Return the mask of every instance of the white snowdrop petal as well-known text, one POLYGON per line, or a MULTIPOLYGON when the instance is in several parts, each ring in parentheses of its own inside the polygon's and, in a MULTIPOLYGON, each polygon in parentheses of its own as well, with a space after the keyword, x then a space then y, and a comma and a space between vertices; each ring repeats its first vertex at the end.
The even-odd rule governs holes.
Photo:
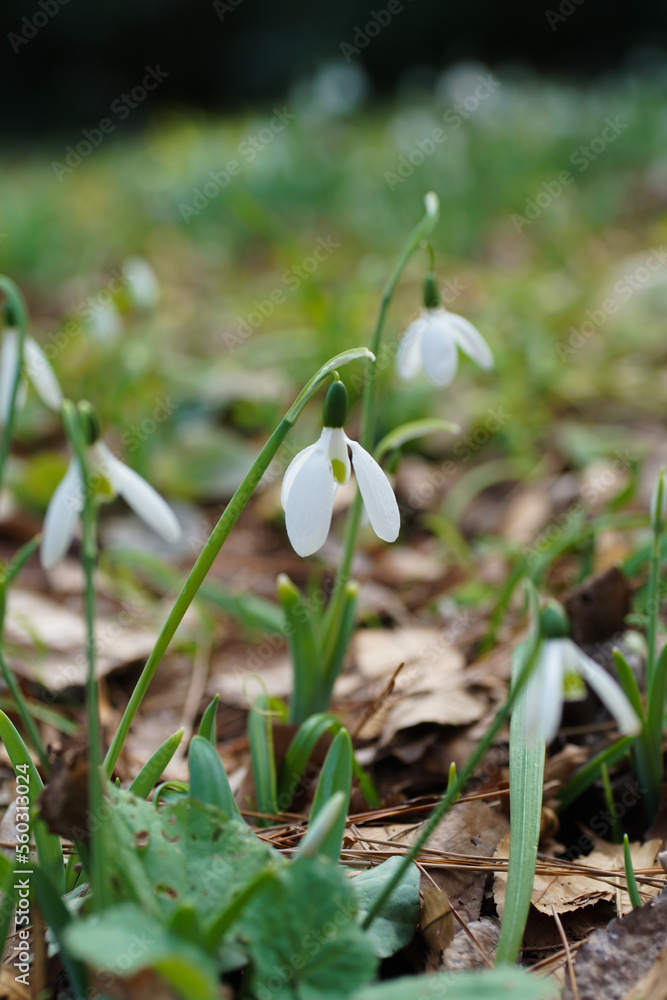
POLYGON ((562 715, 563 699, 563 680, 564 670, 562 640, 543 640, 541 679, 541 694, 540 727, 544 741, 548 744, 554 739, 557 734, 562 715))
POLYGON ((473 324, 463 317, 452 313, 448 313, 449 326, 454 330, 456 338, 461 349, 469 357, 484 369, 488 370, 493 368, 494 364, 493 355, 484 338, 473 324))
POLYGON ((286 470, 283 480, 281 491, 281 506, 285 509, 292 486, 299 471, 304 463, 313 452, 318 449, 326 451, 321 442, 321 439, 299 452, 294 458, 286 470))
POLYGON ((458 353, 456 340, 443 310, 433 310, 422 333, 421 344, 422 358, 424 371, 429 380, 438 387, 447 387, 454 381, 458 366, 458 353))
POLYGON ((115 457, 101 441, 95 447, 103 465, 103 470, 117 491, 140 518, 168 542, 172 543, 178 540, 181 535, 180 525, 172 509, 154 488, 137 473, 115 457))
POLYGON ((333 502, 337 488, 332 473, 328 450, 320 446, 319 441, 316 446, 306 449, 307 455, 300 463, 289 485, 284 505, 286 527, 289 539, 296 553, 303 557, 309 556, 322 547, 328 534, 332 518, 333 502))
POLYGON ((39 345, 32 338, 27 337, 25 341, 25 365, 27 374, 40 397, 45 404, 55 411, 59 411, 62 404, 63 396, 59 383, 51 365, 39 345))
POLYGON ((641 729, 641 722, 619 684, 599 665, 578 648, 571 641, 567 640, 572 648, 572 654, 577 664, 577 670, 594 691, 613 717, 617 720, 620 731, 627 735, 637 735, 641 729))
POLYGON ((422 364, 421 347, 421 335, 426 324, 425 317, 421 316, 409 325, 400 343, 396 359, 396 367, 399 377, 406 381, 414 378, 420 370, 422 364))
POLYGON ((348 444, 352 452, 352 465, 366 510, 371 524, 378 537, 388 542, 393 542, 398 536, 400 528, 400 515, 397 502, 391 486, 385 474, 377 462, 359 443, 346 438, 348 444))
POLYGON ((18 334, 15 329, 11 328, 4 331, 0 356, 0 421, 2 425, 6 424, 9 414, 12 391, 18 365, 18 334))
POLYGON ((63 478, 58 485, 50 501, 43 525, 40 557, 42 565, 48 569, 55 565, 66 553, 72 540, 76 518, 83 509, 84 499, 78 464, 72 460, 63 478))

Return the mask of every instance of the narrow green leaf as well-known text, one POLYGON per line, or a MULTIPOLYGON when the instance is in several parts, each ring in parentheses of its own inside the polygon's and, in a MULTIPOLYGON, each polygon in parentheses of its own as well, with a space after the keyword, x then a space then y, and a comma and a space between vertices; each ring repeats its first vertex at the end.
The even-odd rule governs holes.
POLYGON ((317 708, 322 711, 327 710, 335 683, 342 668, 352 635, 354 630, 356 607, 359 591, 359 584, 355 581, 348 581, 345 587, 344 595, 339 618, 334 636, 328 636, 327 641, 324 645, 325 651, 317 708))
POLYGON ((224 766, 214 745, 202 736, 196 736, 192 739, 189 750, 190 795, 195 799, 206 804, 215 806, 229 817, 242 818, 231 790, 224 766))
POLYGON ((341 729, 342 723, 335 716, 325 713, 318 713, 309 717, 300 725, 287 750, 280 771, 278 782, 278 789, 279 801, 282 809, 287 809, 298 788, 300 780, 308 762, 318 742, 326 732, 331 732, 333 736, 341 729))
POLYGON ((345 828, 351 788, 353 751, 351 738, 348 730, 342 727, 335 737, 325 759, 317 784, 310 815, 310 822, 315 821, 326 805, 336 793, 342 793, 344 797, 343 807, 327 835, 320 844, 320 854, 338 862, 345 828))
POLYGON ((301 723, 316 711, 321 708, 319 694, 320 651, 315 632, 311 611, 304 597, 286 574, 280 574, 277 581, 277 592, 285 617, 285 633, 288 637, 293 668, 293 679, 289 721, 295 723, 301 723))
POLYGON ((211 702, 207 707, 202 717, 199 728, 199 735, 208 740, 215 747, 217 744, 217 737, 216 718, 219 701, 219 694, 216 694, 211 702))
POLYGON ((633 866, 628 836, 626 833, 623 838, 624 858, 624 865, 627 885, 627 889, 633 908, 637 908, 643 905, 639 892, 633 866))
MULTIPOLYGON (((49 832, 44 821, 34 817, 31 824, 39 865, 61 895, 65 890, 65 876, 63 855, 60 839, 49 832)), ((20 735, 11 721, 4 712, 0 711, 0 738, 4 744, 15 771, 18 775, 24 773, 23 769, 27 765, 28 784, 30 788, 30 799, 33 810, 36 799, 44 786, 41 778, 20 735), (16 770, 20 767, 21 771, 16 770)))
POLYGON ((13 866, 4 854, 0 854, 0 892, 2 896, 0 903, 0 955, 4 954, 4 948, 14 914, 15 897, 13 866))
MULTIPOLYGON (((276 772, 273 739, 273 722, 268 695, 264 692, 255 699, 248 716, 248 734, 255 785, 258 811, 273 816, 278 813, 276 772)), ((260 821, 260 825, 270 824, 270 820, 260 821)))
POLYGON ((411 441, 430 434, 444 431, 455 434, 460 431, 459 425, 445 420, 435 418, 433 419, 422 419, 403 424, 390 431, 376 446, 373 457, 379 462, 390 451, 401 447, 411 441))
POLYGON ((619 682, 623 691, 640 719, 644 723, 644 707, 642 702, 641 693, 634 673, 622 652, 615 647, 613 651, 613 656, 619 682))
POLYGON ((128 789, 139 798, 146 798, 151 792, 161 777, 165 768, 171 760, 182 740, 185 729, 181 728, 167 739, 154 753, 138 773, 128 789))
MULTIPOLYGON (((495 960, 497 964, 515 964, 518 955, 530 906, 539 841, 545 760, 545 743, 539 736, 528 738, 526 734, 526 698, 525 687, 518 697, 511 715, 509 757, 510 808, 511 833, 506 894, 502 917, 500 937, 495 960)), ((512 679, 514 683, 523 670, 531 651, 531 643, 527 641, 519 645, 514 652, 512 667, 512 679)))
POLYGON ((610 766, 617 763, 629 754, 634 738, 630 736, 624 736, 600 752, 583 766, 568 782, 560 793, 560 810, 566 809, 582 795, 591 784, 596 780, 600 773, 600 769, 603 764, 610 766))

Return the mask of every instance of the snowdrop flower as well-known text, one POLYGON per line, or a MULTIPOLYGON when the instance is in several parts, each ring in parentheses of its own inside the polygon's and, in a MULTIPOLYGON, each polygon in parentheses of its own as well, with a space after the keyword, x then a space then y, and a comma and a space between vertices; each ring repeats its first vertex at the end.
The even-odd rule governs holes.
POLYGON ((556 604, 543 609, 540 618, 540 625, 543 637, 536 664, 525 688, 525 707, 526 729, 529 737, 540 737, 548 744, 555 738, 560 722, 564 700, 583 700, 586 696, 585 681, 590 686, 617 722, 622 733, 635 736, 641 730, 641 722, 620 686, 602 667, 589 657, 568 637, 569 625, 564 612, 556 604))
MULTIPOLYGON (((96 502, 110 502, 120 494, 140 518, 168 542, 175 542, 181 536, 181 528, 172 510, 163 498, 139 475, 118 459, 102 441, 91 408, 90 414, 87 455, 89 476, 96 502)), ((40 556, 44 568, 51 568, 65 555, 73 538, 75 523, 84 506, 84 492, 80 469, 77 459, 73 457, 65 474, 53 494, 46 513, 43 529, 40 556)))
MULTIPOLYGON (((17 408, 24 404, 27 386, 27 379, 29 379, 43 402, 53 410, 59 411, 62 403, 62 393, 54 371, 39 345, 30 337, 26 336, 24 342, 24 369, 17 393, 17 408)), ((6 425, 9 415, 13 387, 19 362, 19 334, 17 328, 9 327, 4 331, 0 353, 0 424, 6 425)))
POLYGON ((387 478, 375 459, 357 442, 347 437, 342 428, 347 412, 347 392, 342 382, 336 381, 329 387, 324 406, 324 426, 319 440, 299 453, 291 462, 285 474, 282 487, 281 500, 285 512, 288 537, 297 554, 304 557, 312 554, 321 548, 327 538, 332 518, 333 502, 339 485, 347 483, 353 469, 370 522, 375 532, 381 539, 390 542, 397 538, 400 526, 400 516, 395 496, 387 478))
POLYGON ((412 380, 422 368, 427 378, 438 387, 447 387, 453 382, 458 368, 458 349, 462 351, 483 368, 488 370, 493 367, 493 356, 485 340, 476 328, 466 318, 450 312, 442 306, 435 276, 429 273, 424 282, 424 308, 418 318, 410 324, 401 341, 397 357, 397 372, 403 380, 412 380))

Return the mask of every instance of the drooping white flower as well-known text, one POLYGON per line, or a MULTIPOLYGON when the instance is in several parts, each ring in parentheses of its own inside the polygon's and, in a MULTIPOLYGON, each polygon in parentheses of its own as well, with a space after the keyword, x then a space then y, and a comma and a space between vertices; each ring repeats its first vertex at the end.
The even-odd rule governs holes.
POLYGON ((525 691, 525 715, 527 736, 534 738, 541 737, 547 744, 553 740, 558 730, 564 701, 585 697, 584 681, 590 686, 617 722, 622 733, 635 736, 641 729, 641 722, 620 686, 602 667, 589 657, 568 637, 543 639, 539 650, 537 662, 527 683, 525 691))
MULTIPOLYGON (((168 542, 174 542, 181 536, 181 528, 173 511, 162 497, 139 475, 118 459, 102 441, 98 440, 88 447, 86 456, 89 470, 89 477, 97 501, 111 501, 118 495, 122 496, 139 517, 168 542)), ((43 528, 40 556, 43 567, 49 568, 56 564, 66 553, 72 540, 76 520, 84 507, 84 492, 78 461, 73 457, 63 478, 54 492, 47 510, 43 528)))
POLYGON ((493 356, 485 340, 473 324, 463 317, 449 311, 442 306, 435 276, 429 273, 424 284, 424 308, 418 318, 409 325, 401 341, 396 360, 398 375, 405 380, 411 380, 422 370, 430 381, 438 387, 448 387, 455 378, 458 366, 458 353, 459 349, 484 369, 493 369, 493 356))
MULTIPOLYGON (((27 336, 24 341, 23 375, 19 384, 16 404, 19 408, 24 403, 26 392, 26 380, 29 379, 43 402, 51 409, 59 411, 63 398, 59 383, 51 365, 41 348, 31 337, 27 336)), ((19 364, 19 334, 17 328, 9 327, 3 332, 2 347, 0 353, 0 424, 6 424, 9 414, 13 386, 19 364)))
POLYGON ((285 512, 288 537, 297 554, 304 557, 312 554, 322 547, 327 537, 331 523, 334 499, 339 485, 347 483, 353 468, 370 523, 378 537, 390 543, 397 538, 400 527, 400 515, 397 502, 388 479, 374 458, 357 442, 346 436, 341 425, 347 409, 347 394, 341 382, 334 382, 329 390, 325 404, 325 425, 318 441, 300 452, 291 462, 285 474, 282 487, 281 500, 285 512), (339 406, 338 413, 344 414, 337 419, 330 414, 339 406))

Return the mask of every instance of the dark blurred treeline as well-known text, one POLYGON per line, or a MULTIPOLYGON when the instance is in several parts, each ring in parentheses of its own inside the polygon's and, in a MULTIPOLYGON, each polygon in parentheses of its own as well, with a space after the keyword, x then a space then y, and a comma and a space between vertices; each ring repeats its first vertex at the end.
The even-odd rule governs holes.
POLYGON ((585 78, 658 60, 667 48, 667 3, 656 0, 474 0, 464 4, 455 0, 338 0, 334 3, 294 0, 290 3, 248 0, 5 0, 3 7, 5 26, 4 56, 0 63, 0 84, 5 97, 1 128, 5 135, 37 140, 45 134, 94 126, 125 93, 138 109, 132 117, 134 126, 163 108, 199 108, 211 111, 229 110, 284 97, 294 79, 314 71, 320 63, 336 59, 357 63, 368 75, 373 95, 382 95, 409 79, 422 80, 461 59, 477 59, 493 67, 510 63, 522 64, 537 72, 585 78), (160 73, 159 83, 150 89, 150 99, 139 99, 148 68, 160 73))

